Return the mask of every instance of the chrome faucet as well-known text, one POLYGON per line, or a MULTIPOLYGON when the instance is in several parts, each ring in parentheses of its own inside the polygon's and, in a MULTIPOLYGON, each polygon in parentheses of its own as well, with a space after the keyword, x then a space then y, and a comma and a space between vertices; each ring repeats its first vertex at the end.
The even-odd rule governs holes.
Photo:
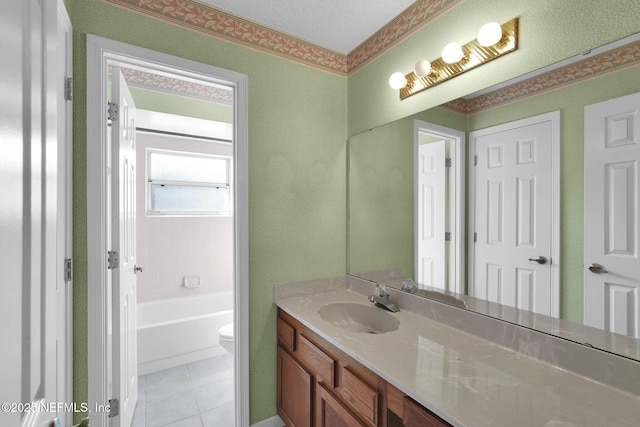
POLYGON ((377 306, 385 309, 392 312, 398 312, 400 307, 390 302, 388 294, 384 285, 376 284, 375 295, 369 295, 369 301, 373 303, 377 306))
POLYGON ((407 292, 413 294, 417 293, 418 288, 418 284, 410 278, 403 280, 401 290, 405 292, 407 292))

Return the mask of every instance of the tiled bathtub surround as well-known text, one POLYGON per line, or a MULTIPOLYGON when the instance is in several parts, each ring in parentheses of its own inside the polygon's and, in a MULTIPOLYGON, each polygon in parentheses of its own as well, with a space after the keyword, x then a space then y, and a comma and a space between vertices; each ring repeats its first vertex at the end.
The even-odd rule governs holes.
MULTIPOLYGON (((493 407, 483 400, 491 396, 505 407, 496 417, 507 416, 503 413, 511 402, 521 414, 528 413, 533 417, 560 420, 583 420, 574 425, 585 425, 587 413, 597 417, 611 415, 626 420, 640 418, 640 363, 552 336, 471 312, 390 289, 391 300, 402 308, 398 315, 406 322, 412 322, 410 328, 376 336, 350 334, 321 320, 317 314, 318 305, 336 301, 350 301, 368 304, 366 296, 374 291, 374 283, 349 276, 319 281, 279 284, 275 286, 276 304, 344 350, 355 352, 352 356, 426 406, 458 425, 465 425, 472 416, 459 399, 469 399, 468 404, 480 410, 493 407), (313 292, 301 296, 298 285, 313 292), (338 282, 344 283, 343 289, 335 289, 338 282), (432 354, 426 359, 421 355, 432 354)), ((497 420, 486 414, 485 426, 497 420)), ((476 418, 473 425, 483 425, 482 418, 476 418)))
POLYGON ((137 277, 137 297, 139 302, 195 295, 229 290, 233 288, 233 217, 201 217, 193 216, 171 217, 146 216, 145 193, 145 147, 183 151, 203 152, 208 154, 232 155, 232 148, 230 144, 217 144, 186 138, 144 133, 138 133, 136 155, 138 164, 137 179, 137 264, 144 267, 144 272, 137 277), (201 286, 194 288, 183 287, 184 276, 199 276, 201 286))

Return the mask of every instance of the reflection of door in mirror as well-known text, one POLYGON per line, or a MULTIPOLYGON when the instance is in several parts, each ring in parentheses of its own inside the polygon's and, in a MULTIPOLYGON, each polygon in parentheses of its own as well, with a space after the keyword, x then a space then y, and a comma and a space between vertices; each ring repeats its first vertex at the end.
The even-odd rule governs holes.
POLYGON ((640 179, 638 171, 640 160, 640 92, 585 107, 585 280, 584 284, 585 306, 585 324, 621 334, 640 338, 640 317, 638 312, 640 303, 640 262, 638 248, 640 233, 638 229, 638 207, 640 179))
POLYGON ((464 225, 464 188, 463 159, 465 136, 463 132, 426 122, 416 120, 414 124, 414 171, 414 209, 415 243, 414 259, 415 278, 421 288, 427 287, 460 293, 464 292, 464 225))
POLYGON ((447 180, 446 158, 449 141, 441 138, 434 138, 428 134, 424 133, 419 136, 427 142, 419 144, 418 155, 418 231, 416 235, 418 263, 416 265, 416 279, 418 283, 444 290, 446 289, 446 267, 447 263, 446 242, 447 225, 446 216, 448 210, 446 206, 447 180))
POLYGON ((559 161, 559 112, 553 112, 470 133, 470 147, 475 156, 471 176, 473 184, 469 186, 474 206, 470 212, 472 238, 470 258, 470 294, 478 298, 555 317, 559 317, 559 295, 557 257, 558 242, 557 230, 554 225, 558 222, 554 196, 559 190, 559 181, 552 168, 559 161))
MULTIPOLYGON (((472 229, 467 233, 461 232, 470 251, 462 250, 462 267, 469 267, 468 276, 462 275, 462 292, 468 309, 548 333, 640 360, 640 339, 632 339, 620 334, 600 334, 601 329, 581 328, 569 322, 583 323, 585 315, 592 313, 585 299, 586 278, 598 278, 614 283, 611 273, 596 274, 587 269, 589 263, 596 263, 611 271, 610 255, 585 256, 586 239, 593 235, 590 226, 584 227, 585 214, 590 213, 586 198, 592 194, 593 185, 584 183, 586 179, 604 179, 604 171, 596 172, 585 159, 585 106, 638 92, 640 85, 640 34, 609 45, 594 49, 587 55, 579 55, 570 63, 563 63, 530 76, 409 116, 351 137, 349 141, 349 174, 348 261, 349 273, 374 280, 378 280, 368 273, 385 273, 381 280, 396 279, 398 289, 402 288, 402 278, 416 278, 416 219, 417 178, 406 172, 415 172, 418 151, 414 146, 416 122, 429 122, 461 130, 463 134, 558 110, 562 114, 561 141, 559 148, 563 151, 556 166, 561 186, 561 195, 553 195, 558 201, 558 219, 562 215, 557 234, 561 245, 557 255, 546 256, 559 273, 558 286, 560 290, 560 321, 532 316, 530 312, 469 297, 468 280, 472 280, 472 229)), ((626 306, 624 300, 634 296, 612 287, 608 298, 611 304, 626 306)), ((461 207, 463 228, 473 224, 473 214, 466 220, 465 212, 473 196, 469 188, 469 198, 463 194, 461 207)), ((542 252, 527 256, 525 269, 537 268, 535 261, 542 252)), ((473 172, 473 150, 469 147, 470 160, 459 170, 473 172)), ((635 226, 640 234, 640 204, 636 200, 635 226)), ((628 313, 640 312, 640 299, 635 306, 630 306, 628 313)), ((640 266, 627 276, 639 278, 640 266)), ((504 276, 505 281, 515 282, 515 276, 504 276)), ((599 301, 604 303, 604 292, 599 292, 599 301)), ((636 233, 635 242, 640 243, 640 235, 636 233)), ((428 298, 433 298, 434 292, 424 294, 428 298)), ((603 202, 602 195, 598 200, 601 210, 603 202)), ((636 181, 635 187, 640 190, 640 181, 636 181)), ((616 131, 624 129, 619 122, 616 131)), ((618 193, 623 187, 614 186, 618 193)))

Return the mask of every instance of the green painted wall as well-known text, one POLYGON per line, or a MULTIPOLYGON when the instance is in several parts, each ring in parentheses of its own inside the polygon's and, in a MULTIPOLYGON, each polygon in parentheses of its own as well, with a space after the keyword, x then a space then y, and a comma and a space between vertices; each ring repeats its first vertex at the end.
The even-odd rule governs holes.
POLYGON ((440 141, 444 138, 436 136, 435 136, 423 133, 420 133, 418 139, 418 144, 420 145, 427 144, 440 141))
POLYGON ((411 277, 413 273, 413 117, 461 130, 472 131, 557 110, 561 111, 561 251, 561 317, 576 322, 583 322, 583 249, 584 187, 583 145, 584 137, 584 106, 636 92, 640 89, 640 66, 631 68, 546 93, 466 117, 437 108, 428 110, 422 114, 399 120, 355 136, 350 139, 349 162, 350 193, 349 212, 350 217, 349 262, 350 272, 355 273, 397 266, 402 266, 405 277, 411 277))
POLYGON ((349 136, 354 135, 366 130, 424 110, 577 54, 640 31, 640 2, 632 0, 464 0, 441 16, 409 37, 351 76, 348 83, 349 136), (394 71, 408 73, 419 59, 435 59, 441 56, 441 49, 450 41, 465 43, 475 38, 478 29, 488 21, 505 22, 515 17, 520 17, 520 40, 518 50, 421 93, 401 101, 397 92, 389 88, 387 80, 394 71))
POLYGON ((413 277, 414 265, 414 241, 413 202, 414 196, 413 145, 414 119, 420 120, 463 131, 467 130, 467 117, 436 108, 413 115, 349 138, 349 272, 353 274, 392 267, 401 267, 405 277, 413 277))
MULTIPOLYGON (((346 271, 346 137, 419 112, 463 95, 627 35, 640 31, 640 4, 633 0, 465 0, 432 23, 420 30, 347 79, 335 76, 125 10, 97 0, 65 0, 74 26, 74 324, 74 399, 79 402, 87 400, 87 328, 86 153, 86 34, 90 33, 246 74, 249 78, 250 280, 250 417, 252 423, 275 415, 275 307, 272 302, 272 285, 276 282, 342 274, 346 271), (489 20, 506 21, 515 16, 521 17, 521 41, 518 51, 401 102, 387 84, 388 76, 395 70, 409 71, 418 58, 438 58, 442 46, 452 38, 464 43, 472 39, 480 25, 489 20)), ((407 178, 396 174, 399 184, 407 178)))
MULTIPOLYGON (((249 163, 250 349, 250 421, 254 423, 276 414, 276 309, 273 303, 272 286, 276 282, 345 274, 346 268, 346 92, 346 79, 184 29, 96 0, 71 0, 70 13, 74 30, 74 270, 74 399, 79 402, 87 401, 87 289, 86 188, 86 34, 89 33, 246 74, 249 82, 249 163)), ((86 415, 77 414, 75 422, 86 415)))

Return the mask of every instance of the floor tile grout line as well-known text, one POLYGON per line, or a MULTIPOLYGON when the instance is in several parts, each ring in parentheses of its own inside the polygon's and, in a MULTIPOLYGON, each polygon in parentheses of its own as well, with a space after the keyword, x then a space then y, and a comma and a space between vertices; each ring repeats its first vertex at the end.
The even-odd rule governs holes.
MULTIPOLYGON (((226 404, 219 405, 202 412, 196 393, 196 387, 193 381, 194 372, 189 369, 189 365, 201 362, 207 363, 206 361, 213 363, 215 359, 220 359, 210 368, 221 368, 223 369, 212 370, 212 372, 219 374, 229 369, 231 370, 231 379, 235 374, 232 357, 231 359, 226 355, 222 355, 211 358, 178 366, 179 367, 169 368, 167 370, 178 368, 183 368, 186 372, 188 385, 188 389, 192 394, 195 402, 197 413, 186 417, 179 420, 173 421, 165 426, 183 421, 190 418, 198 417, 202 426, 205 426, 205 414, 219 409, 226 404)), ((147 394, 147 382, 148 376, 156 373, 152 373, 141 376, 144 386, 144 404, 143 427, 147 424, 147 394)), ((214 382, 217 383, 228 379, 226 376, 221 378, 216 378, 214 382)), ((197 387, 199 388, 206 387, 207 383, 197 387)), ((152 403, 162 399, 153 400, 152 403)), ((136 410, 140 408, 137 405, 136 410)))

